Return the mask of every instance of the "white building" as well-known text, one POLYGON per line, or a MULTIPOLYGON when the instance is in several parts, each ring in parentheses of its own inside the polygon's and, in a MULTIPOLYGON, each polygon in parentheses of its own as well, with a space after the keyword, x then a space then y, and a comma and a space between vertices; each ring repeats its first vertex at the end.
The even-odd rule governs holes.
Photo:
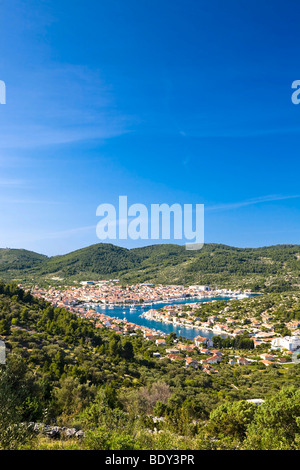
POLYGON ((260 405, 264 403, 264 400, 262 399, 249 399, 245 401, 248 401, 246 402, 252 403, 258 405, 260 405))
POLYGON ((286 349, 290 351, 294 351, 299 348, 300 348, 300 336, 288 336, 284 337, 281 337, 273 339, 271 343, 271 348, 274 349, 286 349))
POLYGON ((189 286, 189 289, 204 291, 209 291, 211 290, 209 286, 199 285, 191 285, 193 286, 189 286))

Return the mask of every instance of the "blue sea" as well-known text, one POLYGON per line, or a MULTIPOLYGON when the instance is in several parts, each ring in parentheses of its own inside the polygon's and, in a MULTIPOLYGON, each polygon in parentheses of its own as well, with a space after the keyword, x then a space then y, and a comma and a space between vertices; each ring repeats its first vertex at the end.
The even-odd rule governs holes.
MULTIPOLYGON (((208 338, 215 336, 215 333, 202 329, 185 327, 148 319, 141 316, 144 312, 153 309, 159 309, 166 305, 173 305, 193 303, 197 303, 210 302, 214 300, 229 300, 233 297, 209 297, 211 298, 195 299, 188 298, 180 300, 156 303, 149 305, 135 305, 133 310, 130 306, 115 306, 111 307, 94 305, 93 308, 98 312, 114 318, 123 319, 138 325, 146 327, 168 334, 174 331, 178 337, 181 336, 188 339, 193 339, 199 335, 208 338)), ((227 335, 221 335, 225 337, 227 335)))

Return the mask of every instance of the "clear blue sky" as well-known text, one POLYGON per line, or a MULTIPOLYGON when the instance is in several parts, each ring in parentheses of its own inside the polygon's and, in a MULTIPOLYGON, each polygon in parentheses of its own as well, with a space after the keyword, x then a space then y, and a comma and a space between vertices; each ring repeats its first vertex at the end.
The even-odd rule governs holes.
MULTIPOLYGON (((6 82, 7 104, 0 107, 0 247, 26 248, 50 255, 65 253, 100 241, 96 235, 96 207, 102 203, 117 203, 119 195, 127 195, 129 203, 205 204, 205 241, 244 247, 300 242, 300 107, 291 103, 292 82, 300 78, 299 46, 300 42, 299 0, 253 0, 50 0, 1 0, 0 5, 0 79, 6 82)), ((149 244, 143 241, 118 241, 114 244, 129 247, 149 244)))

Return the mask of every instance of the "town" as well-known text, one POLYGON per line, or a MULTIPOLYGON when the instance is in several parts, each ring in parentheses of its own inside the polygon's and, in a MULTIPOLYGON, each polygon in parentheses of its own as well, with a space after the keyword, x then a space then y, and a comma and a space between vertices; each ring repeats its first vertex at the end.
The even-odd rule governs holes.
MULTIPOLYGON (((45 298, 55 306, 66 307, 77 312, 83 311, 77 307, 84 303, 87 304, 96 304, 109 306, 128 305, 132 306, 136 304, 150 305, 160 302, 172 302, 189 298, 194 299, 209 299, 222 296, 227 297, 244 298, 252 293, 248 289, 243 292, 239 290, 234 291, 226 289, 212 289, 208 286, 203 286, 197 285, 186 287, 179 285, 170 285, 138 284, 126 286, 120 286, 119 280, 115 280, 89 281, 82 281, 79 286, 54 286, 50 285, 49 288, 43 288, 36 286, 29 288, 33 296, 45 298)), ((18 286, 27 289, 22 284, 18 286)), ((60 278, 53 278, 56 282, 60 278)))
POLYGON ((209 374, 218 372, 216 366, 221 363, 231 365, 248 365, 260 363, 267 367, 273 364, 288 364, 292 361, 300 361, 297 358, 300 351, 300 321, 294 320, 286 324, 292 334, 284 337, 274 331, 274 323, 271 315, 263 312, 260 319, 255 316, 243 320, 231 314, 233 300, 241 301, 250 297, 251 291, 233 291, 222 289, 211 289, 207 286, 194 286, 139 284, 121 287, 118 280, 105 281, 83 281, 79 285, 62 287, 50 285, 48 289, 35 286, 30 288, 31 295, 49 301, 54 307, 65 308, 85 319, 92 321, 97 328, 109 329, 120 335, 135 335, 140 331, 146 341, 150 341, 153 358, 181 362, 184 367, 199 368, 209 374), (120 305, 133 306, 139 304, 149 308, 140 315, 145 318, 184 327, 195 328, 203 331, 203 336, 198 335, 192 340, 174 336, 171 345, 167 334, 155 329, 133 323, 124 318, 117 318, 95 310, 96 306, 105 306, 109 308, 120 305), (204 336, 206 331, 210 331, 216 336, 235 338, 241 336, 250 339, 253 343, 253 348, 245 351, 242 355, 229 354, 227 349, 215 348, 213 338, 204 336), (201 311, 207 303, 212 304, 216 302, 218 297, 231 299, 225 302, 225 307, 211 315, 202 315, 201 311), (202 299, 202 302, 188 302, 177 304, 173 303, 183 299, 202 299), (153 304, 159 302, 166 303, 162 308, 154 308, 153 304))

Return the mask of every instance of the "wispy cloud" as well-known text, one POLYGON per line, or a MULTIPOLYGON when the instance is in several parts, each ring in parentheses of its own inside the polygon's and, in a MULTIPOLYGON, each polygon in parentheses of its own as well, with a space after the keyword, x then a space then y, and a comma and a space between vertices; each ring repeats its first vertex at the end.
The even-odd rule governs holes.
POLYGON ((27 181, 26 181, 19 179, 15 179, 4 178, 0 179, 0 187, 18 187, 23 186, 27 184, 27 181))
POLYGON ((131 128, 135 121, 135 117, 126 115, 117 107, 112 86, 105 83, 99 71, 92 71, 81 65, 63 64, 23 71, 22 81, 18 84, 7 84, 9 101, 0 116, 0 148, 4 149, 25 148, 32 148, 53 145, 64 144, 95 139, 106 140, 130 132, 131 128))
POLYGON ((42 231, 36 230, 33 232, 23 230, 21 237, 19 233, 18 233, 0 229, 0 236, 1 246, 7 245, 7 240, 9 240, 9 247, 15 246, 24 247, 24 244, 33 243, 50 240, 61 240, 71 238, 82 233, 92 233, 93 229, 96 234, 96 229, 95 224, 91 226, 86 226, 63 230, 53 232, 44 230, 42 231))
POLYGON ((68 238, 71 236, 76 235, 81 233, 90 232, 94 230, 96 234, 96 225, 92 225, 90 226, 84 226, 70 229, 52 232, 45 233, 40 235, 37 239, 40 240, 55 239, 68 238))
POLYGON ((46 125, 42 126, 36 125, 25 125, 21 127, 6 128, 2 126, 2 130, 0 134, 1 140, 0 147, 3 149, 19 149, 34 148, 80 142, 80 141, 97 140, 104 140, 119 136, 130 131, 124 129, 120 124, 107 123, 102 125, 92 126, 88 128, 75 128, 71 126, 59 129, 46 125))
POLYGON ((18 204, 27 205, 54 205, 59 205, 66 204, 66 203, 59 201, 50 200, 34 199, 28 199, 8 198, 0 198, 0 204, 15 204, 20 205, 18 204))
POLYGON ((300 195, 290 195, 286 196, 280 195, 265 195, 267 196, 263 196, 243 201, 241 201, 230 203, 221 204, 213 206, 209 206, 205 208, 206 211, 223 210, 229 210, 236 209, 247 206, 252 205, 260 204, 264 203, 277 201, 289 199, 295 199, 300 197, 300 195))

